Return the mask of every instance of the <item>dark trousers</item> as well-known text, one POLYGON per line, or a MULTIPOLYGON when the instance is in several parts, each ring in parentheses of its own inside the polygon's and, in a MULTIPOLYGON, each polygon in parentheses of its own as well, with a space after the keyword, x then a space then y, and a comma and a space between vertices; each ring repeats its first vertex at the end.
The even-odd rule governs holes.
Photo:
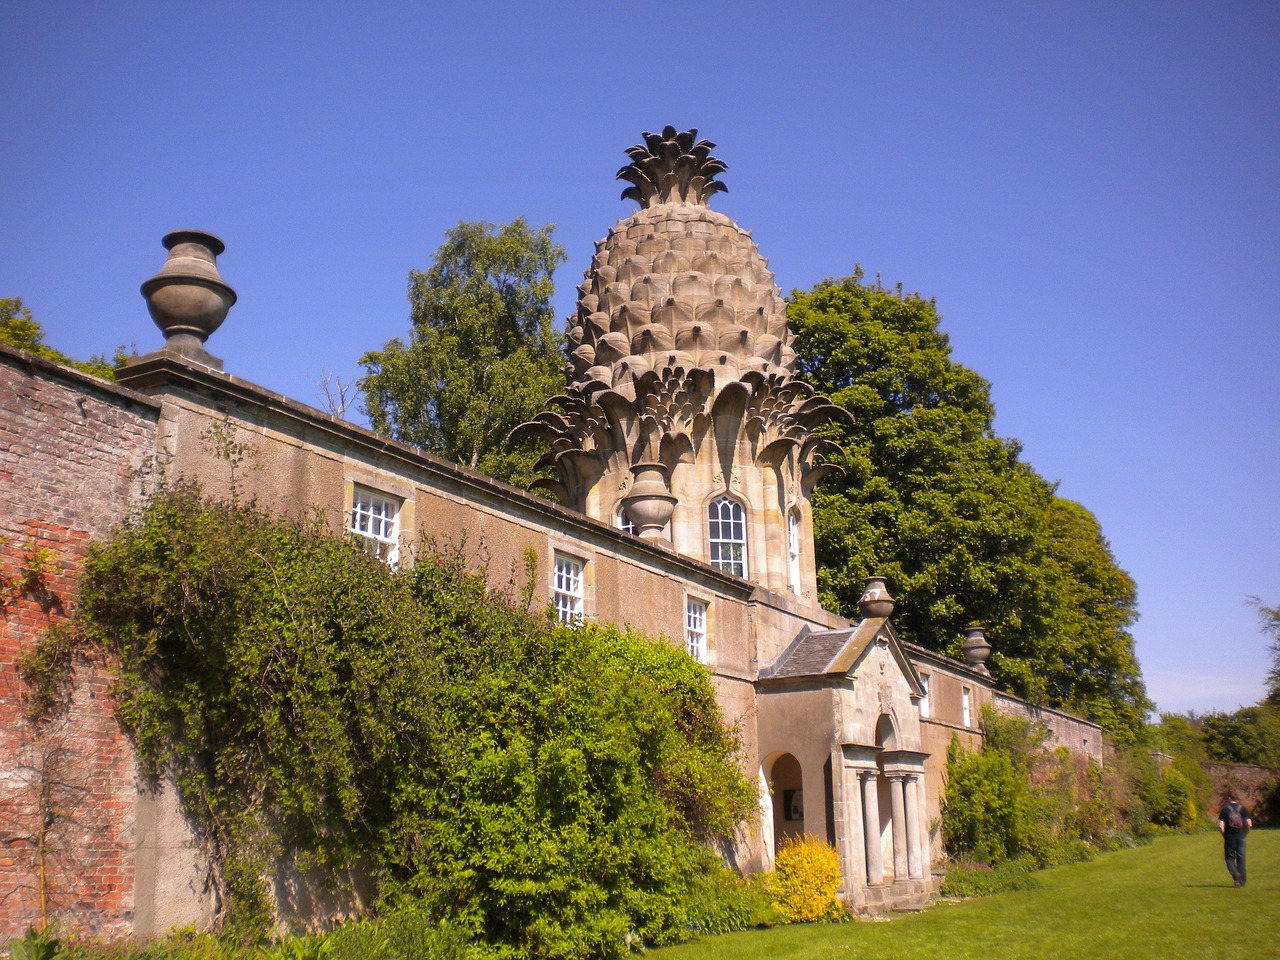
POLYGON ((1245 882, 1246 877, 1245 858, 1245 845, 1246 831, 1226 831, 1224 835, 1224 852, 1227 869, 1234 879, 1242 886, 1245 882))

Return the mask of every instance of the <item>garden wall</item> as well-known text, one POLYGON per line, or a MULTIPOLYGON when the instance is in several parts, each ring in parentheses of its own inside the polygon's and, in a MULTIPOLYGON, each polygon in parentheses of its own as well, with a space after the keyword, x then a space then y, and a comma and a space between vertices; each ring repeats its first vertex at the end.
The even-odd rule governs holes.
POLYGON ((25 716, 26 694, 19 672, 19 660, 50 627, 65 621, 74 602, 75 577, 90 540, 107 534, 123 514, 153 449, 159 404, 138 394, 0 345, 0 942, 48 919, 69 930, 110 935, 129 932, 134 904, 134 826, 137 791, 131 750, 112 714, 106 672, 100 664, 78 663, 70 695, 73 703, 63 718, 35 724, 25 716))

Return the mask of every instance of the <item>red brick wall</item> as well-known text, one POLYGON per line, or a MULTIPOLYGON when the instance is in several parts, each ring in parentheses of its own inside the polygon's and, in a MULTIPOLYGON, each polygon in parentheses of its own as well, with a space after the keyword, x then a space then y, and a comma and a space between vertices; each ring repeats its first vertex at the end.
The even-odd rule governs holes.
POLYGON ((133 827, 136 790, 132 753, 113 716, 103 668, 83 661, 76 666, 70 709, 61 718, 36 726, 26 719, 17 661, 52 624, 64 621, 73 608, 76 573, 90 539, 107 534, 123 514, 141 468, 154 450, 157 406, 146 398, 0 346, 0 578, 0 758, 0 943, 40 922, 43 914, 64 931, 117 936, 131 931, 133 904, 133 827), (50 550, 53 560, 38 589, 21 589, 32 549, 50 550), (39 825, 46 812, 42 857, 39 825))
POLYGON ((1205 762, 1201 765, 1212 781, 1214 793, 1208 812, 1211 819, 1217 817, 1224 793, 1229 789, 1237 793, 1240 800, 1250 812, 1255 825, 1273 824, 1275 811, 1271 807, 1273 797, 1280 793, 1280 771, 1249 765, 1205 762))

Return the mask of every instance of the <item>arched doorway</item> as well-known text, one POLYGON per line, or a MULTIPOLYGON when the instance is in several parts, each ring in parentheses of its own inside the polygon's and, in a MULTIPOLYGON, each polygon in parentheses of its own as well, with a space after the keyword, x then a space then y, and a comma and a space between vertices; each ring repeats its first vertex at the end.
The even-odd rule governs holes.
POLYGON ((799 836, 805 833, 804 799, 802 769, 798 760, 791 753, 783 753, 774 758, 769 768, 768 781, 772 802, 774 847, 770 854, 776 854, 776 844, 789 836, 799 836))

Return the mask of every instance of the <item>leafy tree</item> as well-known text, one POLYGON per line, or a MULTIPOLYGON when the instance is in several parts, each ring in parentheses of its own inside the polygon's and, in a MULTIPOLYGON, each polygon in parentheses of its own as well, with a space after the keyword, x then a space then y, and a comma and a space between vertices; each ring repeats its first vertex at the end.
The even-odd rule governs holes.
POLYGON ((518 485, 528 486, 533 479, 532 466, 540 452, 533 440, 512 446, 505 439, 514 426, 532 418, 562 385, 563 339, 553 328, 553 272, 566 256, 563 247, 553 241, 551 225, 532 230, 522 217, 502 226, 466 221, 449 230, 429 270, 410 272, 409 295, 412 306, 412 326, 407 343, 398 338, 360 358, 366 372, 359 382, 373 428, 426 451, 518 485))
POLYGON ((1218 762, 1249 764, 1280 769, 1280 710, 1265 702, 1242 708, 1230 714, 1215 712, 1204 715, 1200 720, 1205 748, 1210 758, 1218 762))
POLYGON ((115 380, 115 371, 134 354, 123 346, 117 347, 112 359, 96 354, 87 361, 77 361, 44 343, 45 332, 20 298, 0 298, 0 343, 23 350, 45 359, 109 380, 115 380))
POLYGON ((825 281, 809 292, 794 291, 788 312, 803 377, 853 414, 853 421, 826 428, 845 450, 843 481, 830 481, 814 495, 814 526, 823 601, 853 616, 863 576, 888 575, 900 602, 896 623, 907 640, 957 656, 964 626, 983 622, 995 649, 990 664, 997 681, 1021 696, 1084 713, 1120 737, 1134 738, 1142 726, 1148 705, 1128 629, 1136 617, 1134 583, 1116 564, 1095 518, 1083 506, 1055 496, 1054 488, 1021 460, 1019 443, 996 436, 988 383, 953 360, 934 302, 863 282, 860 269, 851 278, 825 281))

